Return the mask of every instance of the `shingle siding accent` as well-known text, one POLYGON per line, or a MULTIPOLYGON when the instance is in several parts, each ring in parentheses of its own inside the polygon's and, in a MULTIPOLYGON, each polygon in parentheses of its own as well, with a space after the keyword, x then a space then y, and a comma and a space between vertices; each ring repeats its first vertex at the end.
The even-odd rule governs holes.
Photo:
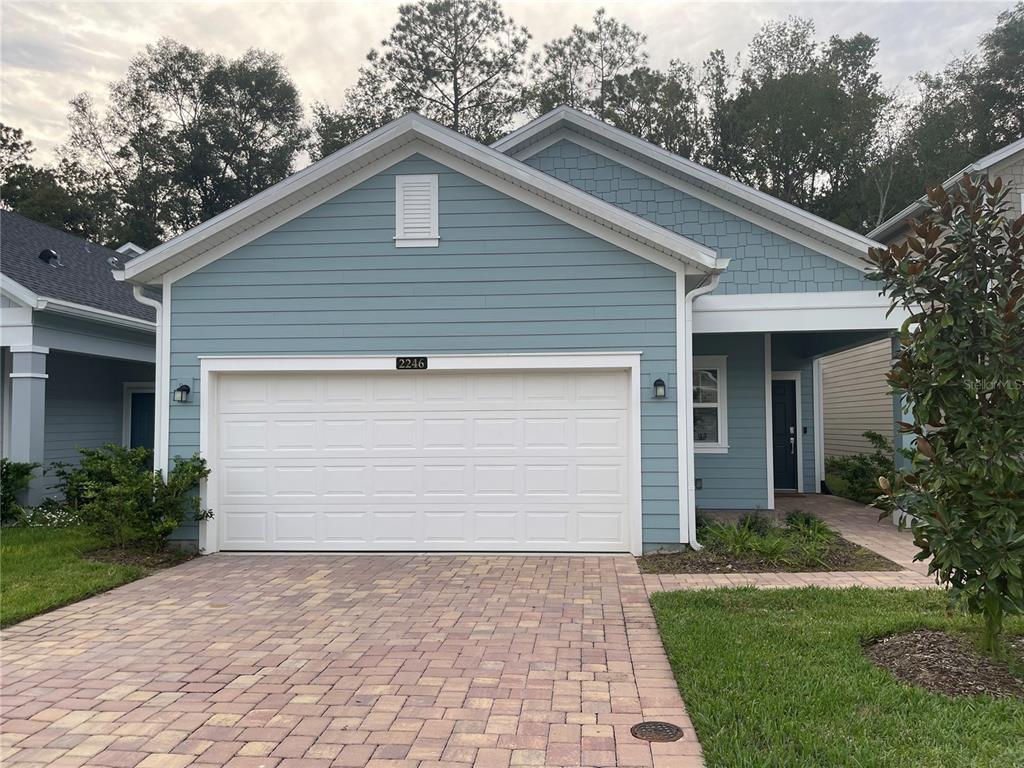
POLYGON ((416 155, 174 283, 171 296, 171 389, 185 381, 194 392, 190 403, 170 406, 170 457, 197 451, 199 434, 199 355, 324 355, 611 351, 642 351, 642 409, 643 540, 647 549, 679 543, 676 376, 669 374, 670 398, 656 401, 648 396, 653 379, 676 370, 675 274, 425 158, 416 155), (439 174, 439 246, 424 249, 395 247, 395 174, 439 174))
POLYGON ((875 288, 859 271, 660 182, 568 140, 561 140, 528 159, 530 165, 576 187, 714 249, 732 259, 715 292, 721 294, 774 293, 852 290, 870 290, 875 288))

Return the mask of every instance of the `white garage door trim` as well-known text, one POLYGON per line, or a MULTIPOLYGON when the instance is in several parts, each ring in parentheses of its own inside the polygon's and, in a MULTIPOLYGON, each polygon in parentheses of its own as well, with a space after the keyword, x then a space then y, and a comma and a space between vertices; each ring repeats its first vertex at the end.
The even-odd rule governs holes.
MULTIPOLYGON (((629 430, 627 526, 629 551, 636 555, 642 554, 642 528, 641 507, 640 352, 600 353, 596 352, 560 353, 529 354, 429 355, 429 371, 569 371, 608 370, 627 371, 629 380, 629 430)), ((201 493, 204 508, 211 507, 218 496, 218 475, 215 452, 211 450, 215 443, 214 427, 217 413, 216 397, 218 377, 226 373, 341 372, 393 372, 397 375, 417 376, 417 371, 395 372, 395 355, 379 356, 200 356, 200 453, 212 468, 208 480, 202 484, 201 493)), ((214 518, 200 523, 199 547, 203 553, 219 552, 219 519, 214 508, 214 518)))

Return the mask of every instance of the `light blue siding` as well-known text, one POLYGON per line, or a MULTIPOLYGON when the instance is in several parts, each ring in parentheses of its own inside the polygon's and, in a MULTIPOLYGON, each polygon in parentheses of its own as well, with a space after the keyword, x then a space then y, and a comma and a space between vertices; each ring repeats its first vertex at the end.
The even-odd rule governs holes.
POLYGON ((94 448, 109 444, 121 444, 123 420, 123 384, 130 382, 154 382, 154 366, 150 364, 52 351, 47 356, 46 407, 44 441, 44 459, 47 465, 55 462, 76 463, 80 457, 78 448, 94 448))
POLYGON ((199 354, 257 355, 541 352, 601 350, 642 352, 642 439, 644 544, 649 548, 679 542, 675 375, 670 375, 670 398, 656 402, 648 396, 652 379, 676 370, 674 274, 425 158, 414 156, 176 282, 172 288, 171 387, 187 382, 195 394, 189 404, 171 405, 170 455, 189 455, 199 448, 199 354), (394 174, 439 173, 440 247, 395 249, 394 174))
POLYGON ((694 356, 723 355, 727 357, 727 412, 729 449, 727 454, 695 454, 695 477, 701 480, 702 488, 696 491, 697 508, 714 509, 751 509, 768 508, 764 356, 764 334, 695 334, 693 338, 694 356))
POLYGON ((864 278, 861 273, 839 262, 651 178, 568 140, 561 140, 525 161, 536 168, 614 204, 708 246, 732 259, 715 293, 724 294, 804 292, 844 290, 876 290, 877 286, 864 278))

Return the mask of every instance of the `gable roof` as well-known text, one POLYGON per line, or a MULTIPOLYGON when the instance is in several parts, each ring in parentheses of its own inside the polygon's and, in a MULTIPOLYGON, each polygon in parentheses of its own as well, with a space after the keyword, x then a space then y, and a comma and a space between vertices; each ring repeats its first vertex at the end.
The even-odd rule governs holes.
POLYGON ((339 193, 339 187, 362 180, 359 174, 401 154, 423 153, 466 173, 482 173, 500 190, 543 208, 549 213, 587 224, 594 233, 635 252, 665 256, 679 264, 688 264, 704 272, 722 271, 729 261, 710 248, 588 194, 512 158, 412 112, 380 128, 236 206, 128 262, 124 269, 124 279, 138 283, 153 283, 167 273, 195 259, 209 260, 258 235, 270 224, 279 225, 279 216, 290 217, 339 193))
POLYGON ((790 238, 816 243, 812 248, 863 271, 874 267, 867 257, 867 249, 881 245, 872 240, 673 153, 572 108, 561 105, 491 145, 495 149, 519 159, 526 159, 563 137, 573 140, 580 136, 586 143, 596 143, 667 177, 666 183, 694 195, 713 198, 713 204, 741 209, 757 223, 790 238))
MULTIPOLYGON (((991 168, 1019 153, 1024 153, 1024 137, 1003 147, 968 165, 947 179, 942 185, 945 190, 949 191, 958 184, 965 174, 970 175, 986 172, 991 168)), ((907 219, 913 218, 928 207, 927 195, 924 195, 878 226, 869 233, 869 237, 880 240, 884 240, 900 230, 904 226, 907 219)))
POLYGON ((154 321, 155 311, 135 300, 132 287, 114 280, 110 259, 115 259, 118 265, 124 264, 125 257, 114 251, 9 211, 0 211, 0 271, 6 279, 4 287, 14 293, 21 287, 20 298, 43 301, 54 300, 148 322, 154 321), (59 258, 48 263, 40 258, 40 253, 48 248, 56 253, 59 258))

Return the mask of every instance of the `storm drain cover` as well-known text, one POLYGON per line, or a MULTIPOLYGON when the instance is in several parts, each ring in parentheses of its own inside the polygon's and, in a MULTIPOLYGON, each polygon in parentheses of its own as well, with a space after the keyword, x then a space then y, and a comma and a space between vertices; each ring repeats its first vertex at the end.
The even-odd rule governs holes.
POLYGON ((653 742, 665 742, 676 741, 682 738, 684 734, 682 729, 675 725, 669 723, 657 721, 646 721, 634 725, 631 729, 631 734, 636 738, 653 742))

